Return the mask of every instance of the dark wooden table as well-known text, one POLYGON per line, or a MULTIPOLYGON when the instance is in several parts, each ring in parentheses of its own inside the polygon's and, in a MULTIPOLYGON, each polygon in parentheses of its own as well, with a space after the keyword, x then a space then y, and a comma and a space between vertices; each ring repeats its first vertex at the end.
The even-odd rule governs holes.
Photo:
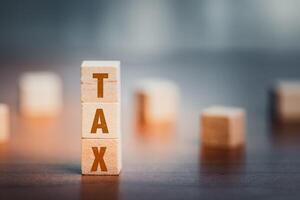
POLYGON ((80 169, 80 127, 79 74, 80 58, 61 64, 44 64, 45 68, 27 64, 22 68, 22 63, 13 65, 1 64, 1 100, 10 104, 12 108, 12 137, 9 143, 0 146, 0 199, 6 200, 19 199, 157 199, 300 199, 300 128, 296 126, 279 127, 272 124, 268 116, 268 92, 274 80, 281 78, 300 78, 298 54, 277 55, 279 54, 260 53, 206 54, 188 52, 162 58, 137 62, 133 59, 122 58, 122 104, 123 168, 119 177, 81 176, 80 169), (136 80, 151 76, 167 77, 177 82, 181 89, 180 119, 173 130, 156 130, 137 131, 134 124, 132 89, 136 80), (17 78, 23 71, 40 68, 53 70, 60 74, 64 79, 65 105, 62 115, 54 119, 24 119, 17 112, 17 78), (201 147, 199 136, 199 115, 202 108, 214 104, 221 104, 245 107, 248 114, 247 142, 244 148, 231 151, 220 151, 201 147))

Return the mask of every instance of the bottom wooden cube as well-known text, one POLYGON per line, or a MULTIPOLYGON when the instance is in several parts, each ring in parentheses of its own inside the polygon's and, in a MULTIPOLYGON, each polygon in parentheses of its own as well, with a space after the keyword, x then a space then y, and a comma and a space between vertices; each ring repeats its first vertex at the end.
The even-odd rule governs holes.
POLYGON ((119 175, 121 168, 121 146, 120 139, 82 139, 82 151, 81 166, 83 175, 119 175))
POLYGON ((225 148, 231 148, 240 146, 244 145, 245 135, 245 113, 243 109, 236 108, 216 107, 212 107, 205 110, 202 114, 201 118, 202 138, 202 142, 205 146, 225 148))
POLYGON ((9 136, 9 129, 10 125, 9 115, 9 110, 8 106, 4 104, 0 104, 0 142, 6 142, 8 140, 9 136))

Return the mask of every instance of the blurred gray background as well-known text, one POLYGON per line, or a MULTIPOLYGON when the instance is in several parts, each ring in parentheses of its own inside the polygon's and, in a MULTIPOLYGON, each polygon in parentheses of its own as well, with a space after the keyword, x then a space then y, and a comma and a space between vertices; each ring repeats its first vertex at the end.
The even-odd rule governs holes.
POLYGON ((64 53, 72 56, 79 52, 94 52, 99 51, 112 52, 120 54, 142 54, 146 55, 195 50, 208 51, 230 51, 238 49, 257 49, 267 51, 299 50, 300 28, 299 23, 300 15, 299 10, 300 2, 296 0, 253 0, 249 1, 221 0, 189 0, 185 1, 175 0, 128 0, 118 1, 88 0, 84 1, 72 0, 29 0, 25 1, 17 0, 2 0, 0 10, 0 24, 1 28, 0 39, 1 55, 2 59, 9 57, 29 56, 36 57, 37 54, 46 57, 50 54, 58 56, 64 53))
POLYGON ((123 97, 124 105, 131 104, 131 92, 137 79, 148 77, 160 77, 169 79, 177 82, 182 92, 182 108, 196 119, 201 109, 212 104, 220 104, 246 107, 250 115, 262 114, 266 117, 268 106, 268 91, 275 81, 279 79, 298 79, 300 75, 299 60, 300 38, 300 2, 296 0, 242 0, 238 1, 232 0, 127 0, 117 1, 87 0, 83 1, 73 0, 2 0, 0 8, 0 50, 1 72, 6 74, 5 78, 1 80, 2 92, 12 94, 1 96, 0 100, 16 102, 17 90, 9 91, 4 89, 10 84, 6 81, 16 76, 15 87, 17 87, 17 78, 23 71, 36 70, 45 70, 56 71, 62 75, 65 82, 65 94, 79 101, 79 71, 81 61, 87 59, 117 59, 122 61, 122 77, 123 97))

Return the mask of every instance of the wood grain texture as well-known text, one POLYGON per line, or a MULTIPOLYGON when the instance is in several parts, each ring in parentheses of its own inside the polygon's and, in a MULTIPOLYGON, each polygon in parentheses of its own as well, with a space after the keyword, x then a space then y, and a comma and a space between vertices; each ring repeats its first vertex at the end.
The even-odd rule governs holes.
POLYGON ((81 161, 82 165, 81 167, 83 175, 119 175, 121 168, 121 146, 120 139, 82 139, 82 152, 81 161), (98 154, 99 162, 96 162, 97 156, 94 151, 100 151, 103 147, 102 156, 98 154))
POLYGON ((202 130, 201 132, 202 136, 201 138, 204 145, 223 148, 232 148, 243 145, 245 141, 245 112, 241 109, 221 107, 211 107, 202 112, 201 117, 201 124, 202 130))
POLYGON ((120 138, 121 131, 120 110, 120 103, 82 103, 82 138, 120 138), (96 115, 96 111, 97 109, 101 109, 103 110, 103 114, 107 128, 107 132, 106 133, 104 129, 100 128, 96 128, 96 133, 92 133, 92 128, 94 121, 98 121, 99 124, 101 124, 101 120, 97 120, 98 118, 96 115))
POLYGON ((81 68, 81 100, 83 103, 102 102, 120 102, 120 62, 116 61, 107 61, 109 62, 101 61, 83 61, 81 68), (92 75, 96 73, 108 73, 108 78, 103 78, 103 95, 102 99, 97 96, 98 86, 98 81, 95 77, 94 79, 92 75))

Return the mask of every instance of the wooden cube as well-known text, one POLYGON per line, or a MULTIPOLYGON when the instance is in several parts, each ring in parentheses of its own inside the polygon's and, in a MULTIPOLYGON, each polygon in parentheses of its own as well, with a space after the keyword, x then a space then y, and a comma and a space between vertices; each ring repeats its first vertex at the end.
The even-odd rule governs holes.
POLYGON ((120 139, 82 139, 82 155, 81 160, 82 166, 82 175, 118 175, 121 169, 121 148, 120 139))
POLYGON ((9 135, 10 128, 10 124, 9 109, 7 105, 5 104, 0 104, 0 142, 7 142, 9 138, 10 134, 9 135))
POLYGON ((83 61, 81 69, 81 100, 83 103, 102 102, 120 102, 120 61, 83 61))
POLYGON ((146 125, 156 125, 171 124, 176 121, 179 108, 179 90, 176 84, 170 81, 157 79, 148 79, 139 82, 135 91, 136 112, 137 116, 137 120, 139 124, 146 125))
POLYGON ((120 103, 82 103, 82 138, 119 138, 121 133, 120 126, 120 103))
POLYGON ((275 104, 276 109, 277 117, 280 121, 285 122, 300 122, 300 81, 282 81, 284 82, 279 82, 275 90, 276 106, 275 104))
POLYGON ((232 148, 244 145, 245 137, 245 110, 237 108, 221 107, 210 107, 202 112, 201 118, 202 138, 202 144, 206 146, 222 148, 232 148))
POLYGON ((49 72, 29 72, 31 73, 26 73, 22 75, 19 85, 20 89, 20 109, 21 113, 25 116, 34 117, 50 117, 58 115, 61 112, 63 104, 62 89, 62 85, 61 80, 59 76, 53 73, 49 72))

